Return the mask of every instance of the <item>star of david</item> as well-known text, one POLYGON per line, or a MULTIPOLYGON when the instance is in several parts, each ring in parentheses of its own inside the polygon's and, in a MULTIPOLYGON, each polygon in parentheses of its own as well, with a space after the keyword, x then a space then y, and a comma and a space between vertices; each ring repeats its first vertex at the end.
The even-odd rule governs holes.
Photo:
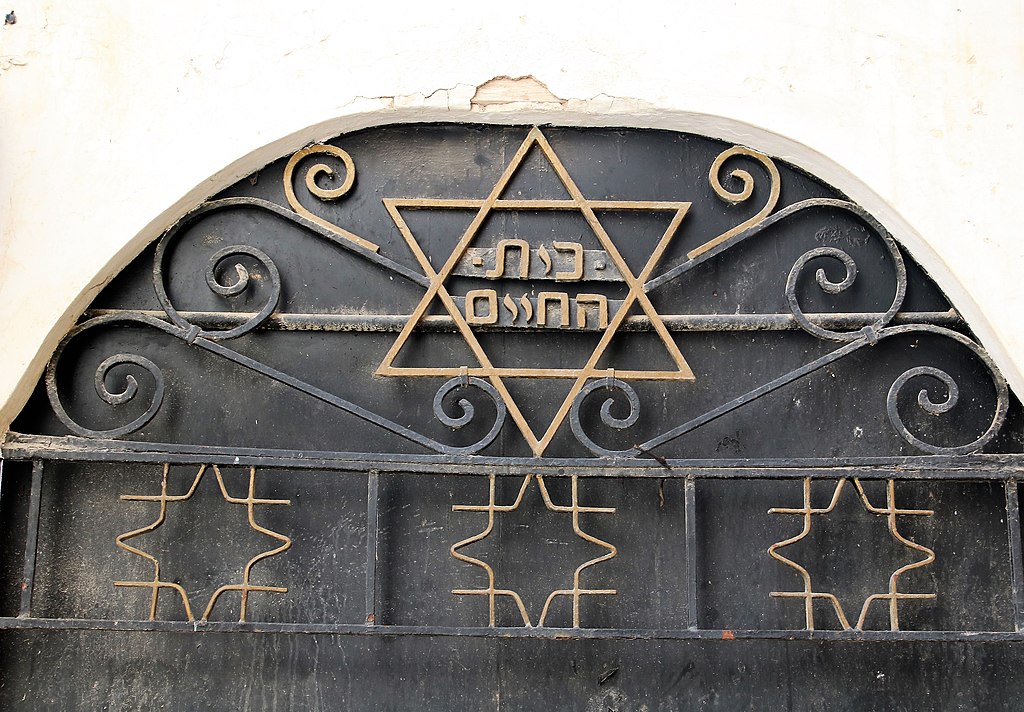
POLYGON ((643 288, 677 231, 691 203, 663 201, 589 200, 581 192, 541 131, 533 127, 485 199, 383 199, 385 206, 431 284, 375 373, 382 376, 431 377, 475 376, 488 379, 504 401, 508 411, 535 455, 541 456, 554 437, 567 415, 574 400, 591 378, 610 377, 619 379, 691 381, 694 375, 643 288), (494 366, 445 284, 493 211, 574 211, 582 216, 620 274, 628 289, 625 299, 604 330, 596 347, 582 368, 500 368, 494 366), (396 367, 394 361, 435 298, 439 298, 478 362, 478 366, 456 365, 449 367, 396 367), (634 304, 638 304, 649 320, 675 366, 675 370, 619 370, 612 368, 597 369, 597 365, 634 304), (671 214, 671 219, 639 274, 633 274, 594 211, 627 211, 671 214), (475 215, 440 270, 435 270, 402 215, 401 210, 440 209, 475 210, 475 215), (573 385, 545 431, 538 437, 504 384, 504 378, 573 378, 573 385), (541 151, 570 197, 566 199, 502 199, 502 195, 534 146, 541 151))

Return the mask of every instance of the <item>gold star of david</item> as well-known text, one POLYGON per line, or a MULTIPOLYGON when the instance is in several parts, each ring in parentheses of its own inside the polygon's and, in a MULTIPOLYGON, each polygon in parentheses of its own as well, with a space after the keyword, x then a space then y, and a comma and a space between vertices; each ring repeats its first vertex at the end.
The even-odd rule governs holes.
POLYGON ((535 455, 541 456, 554 437, 569 411, 573 401, 590 378, 611 377, 621 379, 690 381, 694 375, 643 288, 677 231, 691 203, 662 201, 592 200, 585 198, 541 131, 534 127, 518 149, 487 197, 483 199, 384 199, 383 203, 430 281, 426 292, 376 371, 380 376, 433 377, 474 376, 488 379, 501 396, 510 414, 535 455), (445 284, 492 211, 514 211, 518 210, 578 212, 582 215, 628 287, 628 292, 619 309, 609 322, 592 354, 582 368, 499 368, 494 366, 448 290, 445 284), (436 296, 442 302, 479 363, 477 367, 395 367, 394 361, 436 296), (674 364, 675 370, 664 371, 597 369, 597 364, 635 302, 647 316, 674 364), (640 273, 634 275, 597 217, 595 210, 672 213, 671 220, 640 273), (436 272, 401 214, 401 209, 474 209, 476 214, 441 269, 436 272), (502 378, 572 378, 573 385, 545 432, 538 438, 503 382, 502 378), (542 152, 570 197, 566 199, 501 199, 503 192, 522 165, 529 151, 535 146, 542 152))

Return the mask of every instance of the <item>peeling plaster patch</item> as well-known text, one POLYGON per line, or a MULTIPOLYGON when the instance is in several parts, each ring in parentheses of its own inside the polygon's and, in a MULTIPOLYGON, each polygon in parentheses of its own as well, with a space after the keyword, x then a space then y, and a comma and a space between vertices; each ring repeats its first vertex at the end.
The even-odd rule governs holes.
POLYGON ((449 110, 456 109, 464 109, 470 106, 472 99, 478 88, 468 84, 458 84, 453 87, 437 91, 427 97, 425 102, 425 106, 439 108, 443 107, 449 110))
POLYGON ((514 78, 500 75, 478 86, 469 102, 469 109, 474 112, 511 112, 532 110, 578 112, 589 114, 625 114, 638 115, 653 112, 657 108, 649 102, 627 97, 618 97, 602 94, 587 98, 563 99, 553 94, 544 83, 530 75, 514 78))
POLYGON ((657 111, 656 105, 643 100, 626 97, 617 97, 604 94, 600 94, 588 99, 571 99, 564 103, 564 107, 570 111, 576 111, 618 114, 630 114, 635 115, 657 111))
POLYGON ((392 107, 401 109, 422 107, 447 110, 467 108, 476 88, 471 85, 463 84, 458 84, 449 88, 440 88, 426 95, 419 92, 408 95, 389 97, 392 107))
POLYGON ((358 96, 340 108, 342 114, 417 109, 429 109, 447 111, 468 111, 476 87, 468 84, 458 84, 452 87, 437 89, 428 94, 420 92, 402 95, 386 95, 370 97, 358 96))
POLYGON ((548 108, 565 107, 566 101, 554 95, 544 83, 531 76, 523 76, 514 78, 507 76, 498 76, 478 86, 471 100, 471 108, 477 110, 486 110, 497 107, 507 109, 509 105, 518 106, 525 104, 538 108, 543 107, 548 108))
POLYGON ((489 80, 477 86, 463 83, 436 89, 427 94, 422 92, 401 95, 359 96, 340 108, 341 113, 384 111, 384 112, 423 109, 455 113, 470 112, 475 114, 486 113, 560 112, 593 115, 626 115, 639 116, 656 114, 658 107, 650 102, 633 98, 599 94, 589 98, 562 99, 551 92, 544 83, 531 76, 513 78, 502 75, 489 80))

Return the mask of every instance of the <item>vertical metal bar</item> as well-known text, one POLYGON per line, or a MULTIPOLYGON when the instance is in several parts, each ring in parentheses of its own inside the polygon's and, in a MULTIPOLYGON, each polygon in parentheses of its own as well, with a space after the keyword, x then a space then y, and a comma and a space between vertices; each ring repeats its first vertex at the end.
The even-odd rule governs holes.
POLYGON ((695 481, 693 477, 686 477, 684 484, 685 549, 686 561, 687 625, 690 630, 698 630, 697 598, 696 531, 695 481))
MULTIPOLYGON (((3 498, 3 473, 5 461, 0 454, 0 512, 2 512, 3 498)), ((0 520, 0 526, 4 523, 2 518, 0 520)))
POLYGON ((366 588, 365 595, 366 625, 375 625, 377 621, 376 571, 377 557, 378 517, 379 475, 375 472, 370 472, 368 476, 367 497, 367 515, 366 588))
POLYGON ((1013 598, 1015 631, 1024 631, 1024 568, 1020 519, 1019 509, 1018 486, 1016 480, 1009 480, 1005 482, 1007 523, 1011 569, 1011 589, 1013 598))
POLYGON ((30 617, 36 564, 36 556, 38 536, 43 468, 42 460, 34 460, 32 467, 32 477, 25 548, 24 568, 21 587, 22 591, 19 617, 30 617))

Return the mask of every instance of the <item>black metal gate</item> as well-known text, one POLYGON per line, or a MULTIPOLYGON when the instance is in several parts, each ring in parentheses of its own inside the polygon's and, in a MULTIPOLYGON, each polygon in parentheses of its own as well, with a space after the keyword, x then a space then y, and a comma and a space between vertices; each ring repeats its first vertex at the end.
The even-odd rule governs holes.
POLYGON ((109 285, 60 344, 36 393, 5 439, 0 512, 6 531, 0 551, 0 699, 5 709, 452 709, 1012 709, 1021 683, 1024 609, 1018 482, 1024 464, 1020 407, 996 367, 940 291, 872 216, 824 183, 753 149, 694 135, 644 130, 418 125, 376 128, 307 147, 263 169, 190 212, 109 285))

